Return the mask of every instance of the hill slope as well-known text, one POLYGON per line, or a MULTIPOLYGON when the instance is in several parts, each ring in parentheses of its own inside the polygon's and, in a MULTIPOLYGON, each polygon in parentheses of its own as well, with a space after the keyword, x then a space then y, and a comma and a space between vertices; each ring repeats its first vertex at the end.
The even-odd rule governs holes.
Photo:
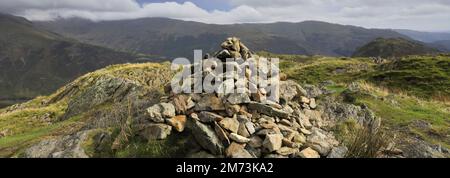
POLYGON ((416 40, 428 43, 433 43, 437 41, 448 40, 450 40, 450 33, 440 32, 423 32, 411 30, 404 30, 398 29, 400 30, 393 30, 395 31, 405 35, 415 40, 416 40))
POLYGON ((400 57, 410 55, 421 55, 435 53, 439 52, 438 50, 433 48, 429 47, 422 43, 401 38, 378 38, 373 41, 359 48, 353 55, 355 57, 377 57, 379 56, 385 58, 396 57, 400 57))
POLYGON ((2 14, 0 16, 0 107, 14 101, 14 100, 32 98, 38 95, 44 94, 48 94, 70 81, 83 74, 106 66, 111 64, 128 62, 134 60, 135 56, 123 52, 119 52, 106 48, 85 44, 72 40, 68 39, 42 29, 35 27, 33 23, 28 21, 23 18, 2 14))
POLYGON ((212 48, 217 41, 222 41, 225 37, 232 36, 239 36, 252 49, 256 51, 266 50, 273 53, 286 54, 307 54, 311 55, 318 54, 336 56, 349 56, 354 52, 357 47, 361 46, 378 37, 400 37, 409 38, 396 32, 389 30, 365 29, 360 27, 339 25, 314 21, 309 21, 298 23, 247 24, 221 25, 216 25, 160 18, 142 18, 144 19, 94 22, 81 19, 63 19, 50 22, 39 22, 40 26, 55 32, 90 43, 100 45, 107 46, 113 48, 172 57, 191 57, 194 49, 202 49, 207 52, 213 52, 218 49, 212 48))

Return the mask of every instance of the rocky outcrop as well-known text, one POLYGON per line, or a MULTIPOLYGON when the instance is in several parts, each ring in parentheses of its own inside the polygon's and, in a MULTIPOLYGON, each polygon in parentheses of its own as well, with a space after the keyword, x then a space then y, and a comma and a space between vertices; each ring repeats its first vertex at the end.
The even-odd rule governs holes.
POLYGON ((103 130, 95 129, 97 130, 89 130, 81 131, 71 135, 58 137, 44 140, 33 146, 32 146, 24 151, 24 157, 33 158, 84 158, 95 157, 102 154, 106 154, 112 150, 110 146, 112 142, 111 133, 107 131, 103 130))

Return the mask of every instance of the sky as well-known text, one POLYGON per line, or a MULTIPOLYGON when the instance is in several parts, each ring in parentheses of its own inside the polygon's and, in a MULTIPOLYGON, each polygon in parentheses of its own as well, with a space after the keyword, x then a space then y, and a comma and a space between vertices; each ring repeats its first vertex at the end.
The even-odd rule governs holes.
POLYGON ((176 19, 218 24, 251 23, 290 22, 299 22, 307 20, 315 20, 348 25, 354 25, 369 28, 380 28, 407 29, 436 32, 441 31, 450 32, 450 0, 321 0, 195 0, 0 0, 0 12, 22 16, 30 20, 52 20, 60 18, 80 17, 96 21, 132 19, 148 17, 164 17, 176 19))

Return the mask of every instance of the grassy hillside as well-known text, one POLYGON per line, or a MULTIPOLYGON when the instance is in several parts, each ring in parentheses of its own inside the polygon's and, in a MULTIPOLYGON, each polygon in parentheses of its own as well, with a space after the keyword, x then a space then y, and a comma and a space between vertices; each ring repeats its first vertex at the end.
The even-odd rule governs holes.
MULTIPOLYGON (((447 100, 450 95, 450 72, 449 74, 450 57, 446 55, 438 56, 411 56, 405 57, 400 60, 388 62, 378 65, 374 63, 368 58, 341 58, 323 57, 319 56, 308 58, 308 57, 288 60, 284 60, 280 65, 286 73, 294 79, 301 83, 308 83, 317 84, 323 81, 332 80, 338 83, 350 83, 354 81, 362 80, 387 88, 392 91, 403 93, 427 99, 435 98, 447 100)), ((283 60, 283 55, 279 57, 283 60)))
MULTIPOLYGON (((169 82, 173 73, 170 69, 168 64, 146 63, 144 64, 133 64, 115 65, 84 75, 51 95, 38 97, 28 102, 3 109, 0 109, 0 132, 5 135, 0 135, 0 157, 20 156, 25 148, 44 139, 56 138, 73 134, 84 128, 92 128, 96 132, 110 132, 116 137, 122 127, 120 123, 135 115, 135 112, 143 112, 139 108, 145 108, 159 101, 159 96, 163 91, 163 85, 169 82), (112 98, 101 98, 107 97, 106 93, 115 96, 112 98), (134 105, 129 105, 130 100, 134 101, 134 105), (115 83, 115 81, 122 81, 122 83, 115 83), (85 96, 92 94, 96 96, 85 96), (80 106, 79 102, 84 102, 80 106)), ((97 152, 93 150, 90 156, 107 156, 128 157, 152 155, 168 156, 173 155, 182 149, 177 147, 167 147, 166 141, 172 144, 175 142, 182 147, 182 140, 170 140, 163 141, 156 141, 150 144, 136 145, 130 140, 132 146, 121 149, 113 153, 108 149, 97 152)), ((82 143, 84 148, 91 151, 89 139, 82 143)))
POLYGON ((426 44, 420 42, 407 40, 402 38, 378 38, 372 41, 365 45, 357 49, 353 55, 355 57, 381 57, 385 58, 400 57, 411 55, 423 55, 435 53, 439 52, 438 50, 427 46, 426 44))

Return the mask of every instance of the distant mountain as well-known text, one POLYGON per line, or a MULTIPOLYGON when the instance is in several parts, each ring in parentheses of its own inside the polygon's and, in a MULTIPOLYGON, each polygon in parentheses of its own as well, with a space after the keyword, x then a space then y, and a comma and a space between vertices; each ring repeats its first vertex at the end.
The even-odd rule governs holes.
POLYGON ((81 19, 63 19, 47 22, 36 22, 42 27, 57 33, 93 44, 105 46, 112 48, 142 53, 148 53, 170 57, 191 57, 194 49, 202 49, 209 53, 217 50, 217 42, 229 36, 238 36, 252 49, 256 51, 268 51, 273 53, 292 54, 303 54, 312 55, 317 54, 335 56, 350 56, 359 47, 379 37, 389 38, 396 37, 409 38, 392 30, 371 29, 312 21, 297 23, 289 23, 283 22, 267 24, 247 24, 217 25, 161 18, 142 18, 144 19, 108 21, 95 22, 81 19))
POLYGON ((410 55, 421 55, 426 54, 435 53, 439 52, 439 50, 429 47, 423 43, 415 41, 411 41, 406 39, 400 38, 377 38, 377 39, 363 46, 356 51, 353 56, 356 57, 375 57, 379 56, 385 58, 396 57, 400 57, 410 55))
POLYGON ((48 94, 77 77, 88 72, 113 64, 130 62, 135 60, 135 56, 124 52, 118 52, 107 48, 84 44, 61 36, 51 32, 35 27, 33 23, 23 18, 4 14, 0 14, 0 107, 16 100, 21 99, 33 98, 38 95, 48 94))
POLYGON ((443 40, 441 41, 437 41, 432 43, 431 45, 432 45, 438 49, 440 49, 442 51, 446 51, 450 52, 450 40, 443 40))
POLYGON ((416 40, 428 43, 433 43, 438 41, 449 40, 450 40, 450 32, 422 32, 418 31, 408 30, 396 29, 398 30, 394 30, 397 32, 407 36, 415 40, 416 40))

